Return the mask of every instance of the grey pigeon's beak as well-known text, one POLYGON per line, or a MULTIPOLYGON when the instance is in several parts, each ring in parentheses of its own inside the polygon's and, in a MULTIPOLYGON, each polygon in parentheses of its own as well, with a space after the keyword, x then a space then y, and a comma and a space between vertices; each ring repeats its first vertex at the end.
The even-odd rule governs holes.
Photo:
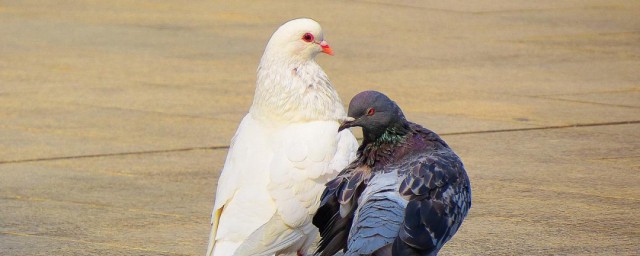
POLYGON ((353 127, 356 119, 352 117, 346 117, 339 127, 338 131, 340 132, 341 131, 347 128, 353 127))

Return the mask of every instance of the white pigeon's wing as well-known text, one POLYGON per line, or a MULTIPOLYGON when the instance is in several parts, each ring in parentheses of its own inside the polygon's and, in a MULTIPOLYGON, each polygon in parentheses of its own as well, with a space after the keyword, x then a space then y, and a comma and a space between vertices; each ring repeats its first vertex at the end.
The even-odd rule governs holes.
POLYGON ((268 131, 248 113, 242 120, 232 140, 218 184, 211 222, 211 231, 206 255, 212 255, 216 251, 220 254, 231 254, 235 249, 248 235, 266 222, 272 216, 275 209, 273 203, 263 190, 266 190, 267 168, 263 165, 273 155, 266 140, 268 131), (236 242, 215 248, 218 240, 236 242), (254 204, 255 211, 247 212, 248 204, 254 204))
MULTIPOLYGON (((357 147, 357 143, 350 131, 337 133, 338 123, 333 121, 315 121, 306 123, 292 124, 280 129, 272 138, 272 143, 279 146, 273 150, 274 155, 270 164, 270 178, 268 190, 276 205, 276 212, 281 223, 271 223, 252 234, 250 238, 261 240, 258 245, 252 247, 262 247, 262 250, 246 250, 255 255, 259 255, 302 244, 306 245, 311 243, 317 232, 310 222, 318 207, 320 196, 324 188, 324 184, 331 179, 354 158, 357 147), (267 235, 269 233, 278 235, 267 235)), ((246 241, 250 243, 258 243, 258 241, 246 241)))
POLYGON ((288 226, 283 224, 284 222, 279 214, 275 214, 270 220, 253 233, 246 240, 236 251, 234 255, 237 256, 270 256, 278 253, 282 254, 286 252, 295 256, 297 247, 291 245, 299 245, 304 243, 308 235, 315 231, 315 228, 312 224, 299 229, 292 229, 288 226))

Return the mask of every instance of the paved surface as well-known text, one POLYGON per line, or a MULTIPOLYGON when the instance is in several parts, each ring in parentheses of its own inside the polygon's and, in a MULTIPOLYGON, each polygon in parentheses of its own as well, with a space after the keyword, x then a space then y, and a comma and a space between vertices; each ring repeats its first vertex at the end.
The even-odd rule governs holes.
POLYGON ((318 57, 345 102, 362 89, 376 89, 387 93, 403 107, 410 118, 442 134, 464 160, 473 183, 474 205, 459 234, 442 250, 442 255, 640 255, 640 1, 484 1, 480 4, 466 1, 284 1, 280 2, 156 1, 49 1, 0 0, 0 255, 201 255, 205 250, 215 186, 231 135, 252 101, 257 62, 272 31, 284 21, 305 15, 319 20, 336 55, 318 57))

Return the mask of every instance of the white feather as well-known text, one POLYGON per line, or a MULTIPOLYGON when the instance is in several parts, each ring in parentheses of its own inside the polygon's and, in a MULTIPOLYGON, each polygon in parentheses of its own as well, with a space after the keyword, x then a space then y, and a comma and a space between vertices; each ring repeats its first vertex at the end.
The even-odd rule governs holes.
POLYGON ((218 185, 212 216, 212 226, 207 255, 225 256, 230 255, 295 255, 296 251, 306 252, 318 233, 311 220, 319 204, 319 199, 326 183, 355 158, 355 152, 358 146, 354 136, 347 130, 338 133, 339 122, 345 118, 345 111, 339 98, 324 72, 314 60, 315 55, 322 50, 315 43, 307 44, 299 39, 306 32, 312 33, 320 41, 323 36, 320 26, 314 20, 298 19, 286 23, 275 32, 268 44, 258 69, 258 76, 254 101, 250 111, 241 122, 232 141, 218 185))

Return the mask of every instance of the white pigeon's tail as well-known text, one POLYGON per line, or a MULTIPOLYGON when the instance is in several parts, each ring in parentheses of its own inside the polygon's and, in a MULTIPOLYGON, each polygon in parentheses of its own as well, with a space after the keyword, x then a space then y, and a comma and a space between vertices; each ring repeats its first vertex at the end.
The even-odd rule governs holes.
POLYGON ((222 256, 233 255, 241 243, 230 242, 226 241, 216 241, 217 232, 220 216, 222 212, 222 208, 217 210, 212 214, 211 229, 207 251, 205 255, 208 256, 222 256))
POLYGON ((206 256, 229 256, 234 254, 234 253, 240 245, 241 243, 228 242, 222 241, 218 241, 217 243, 213 244, 210 243, 209 246, 206 256))
POLYGON ((211 228, 207 250, 205 256, 212 256, 216 241, 215 237, 216 237, 219 220, 222 211, 221 210, 223 209, 214 209, 214 211, 212 214, 211 224, 211 228))

